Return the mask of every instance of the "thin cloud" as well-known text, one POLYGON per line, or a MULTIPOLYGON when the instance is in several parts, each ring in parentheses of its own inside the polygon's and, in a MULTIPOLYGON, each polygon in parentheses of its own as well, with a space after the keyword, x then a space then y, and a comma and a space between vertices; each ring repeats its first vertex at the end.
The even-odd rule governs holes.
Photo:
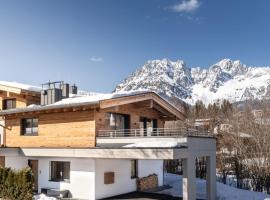
POLYGON ((184 12, 188 13, 196 11, 200 6, 200 2, 197 0, 184 0, 180 3, 178 3, 172 6, 171 5, 171 10, 175 11, 176 12, 180 12, 178 13, 184 12))
POLYGON ((103 58, 99 57, 92 57, 89 59, 93 62, 103 62, 103 58))

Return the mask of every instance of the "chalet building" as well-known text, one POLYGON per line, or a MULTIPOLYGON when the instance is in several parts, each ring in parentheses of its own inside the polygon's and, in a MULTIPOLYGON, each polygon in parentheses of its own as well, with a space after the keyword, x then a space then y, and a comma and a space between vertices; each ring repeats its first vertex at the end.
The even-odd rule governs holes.
POLYGON ((0 84, 0 96, 3 109, 0 111, 1 123, 1 132, 0 165, 16 169, 20 169, 29 166, 33 169, 35 180, 35 191, 51 194, 64 194, 68 191, 70 197, 89 200, 100 199, 138 190, 137 181, 141 178, 156 174, 157 186, 163 186, 163 160, 183 159, 183 200, 196 200, 195 158, 205 156, 207 161, 207 198, 212 200, 216 199, 216 140, 208 133, 184 128, 180 129, 163 128, 166 121, 184 120, 185 114, 181 107, 177 108, 154 92, 137 92, 122 94, 77 95, 77 86, 70 86, 61 82, 48 83, 39 88, 6 82, 0 84))

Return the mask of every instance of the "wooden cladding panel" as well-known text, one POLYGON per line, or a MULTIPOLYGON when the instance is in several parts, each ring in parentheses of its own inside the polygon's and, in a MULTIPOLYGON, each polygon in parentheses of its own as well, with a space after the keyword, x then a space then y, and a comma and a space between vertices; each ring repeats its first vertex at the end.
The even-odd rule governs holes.
POLYGON ((74 112, 56 113, 40 114, 39 116, 35 115, 26 115, 22 118, 28 118, 36 117, 39 119, 38 132, 38 136, 25 136, 21 135, 21 127, 20 129, 21 118, 6 118, 6 125, 9 129, 6 129, 6 146, 11 147, 95 147, 95 127, 94 114, 93 110, 90 111, 82 111, 74 112))

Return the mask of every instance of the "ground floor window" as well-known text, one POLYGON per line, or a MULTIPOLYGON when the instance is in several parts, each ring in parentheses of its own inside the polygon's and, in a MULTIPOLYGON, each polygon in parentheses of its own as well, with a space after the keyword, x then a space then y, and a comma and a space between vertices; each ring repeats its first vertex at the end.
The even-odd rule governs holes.
POLYGON ((132 178, 137 178, 138 176, 138 161, 136 160, 131 160, 131 178, 134 179, 132 178))
POLYGON ((53 181, 69 181, 70 179, 70 162, 55 161, 51 161, 50 164, 50 180, 53 181))

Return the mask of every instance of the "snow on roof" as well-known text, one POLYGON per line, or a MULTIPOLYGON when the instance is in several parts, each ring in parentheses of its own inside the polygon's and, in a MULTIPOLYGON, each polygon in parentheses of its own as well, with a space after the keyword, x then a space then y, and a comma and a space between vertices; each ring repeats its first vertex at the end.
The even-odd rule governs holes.
MULTIPOLYGON (((139 95, 139 94, 154 93, 159 96, 161 96, 152 91, 146 90, 144 91, 134 91, 130 92, 112 93, 108 93, 104 94, 100 93, 94 93, 86 95, 72 95, 71 97, 60 100, 62 101, 55 102, 55 103, 43 106, 41 105, 36 105, 34 104, 24 108, 19 108, 7 110, 0 111, 0 115, 10 114, 24 112, 30 112, 44 110, 62 108, 76 106, 92 105, 97 104, 101 101, 104 100, 117 98, 121 97, 139 95)), ((180 112, 178 109, 165 99, 161 97, 159 97, 163 99, 180 112)))
POLYGON ((39 92, 41 91, 41 87, 34 86, 26 84, 19 83, 17 82, 1 81, 0 80, 0 85, 2 85, 15 88, 26 90, 30 91, 39 92))

